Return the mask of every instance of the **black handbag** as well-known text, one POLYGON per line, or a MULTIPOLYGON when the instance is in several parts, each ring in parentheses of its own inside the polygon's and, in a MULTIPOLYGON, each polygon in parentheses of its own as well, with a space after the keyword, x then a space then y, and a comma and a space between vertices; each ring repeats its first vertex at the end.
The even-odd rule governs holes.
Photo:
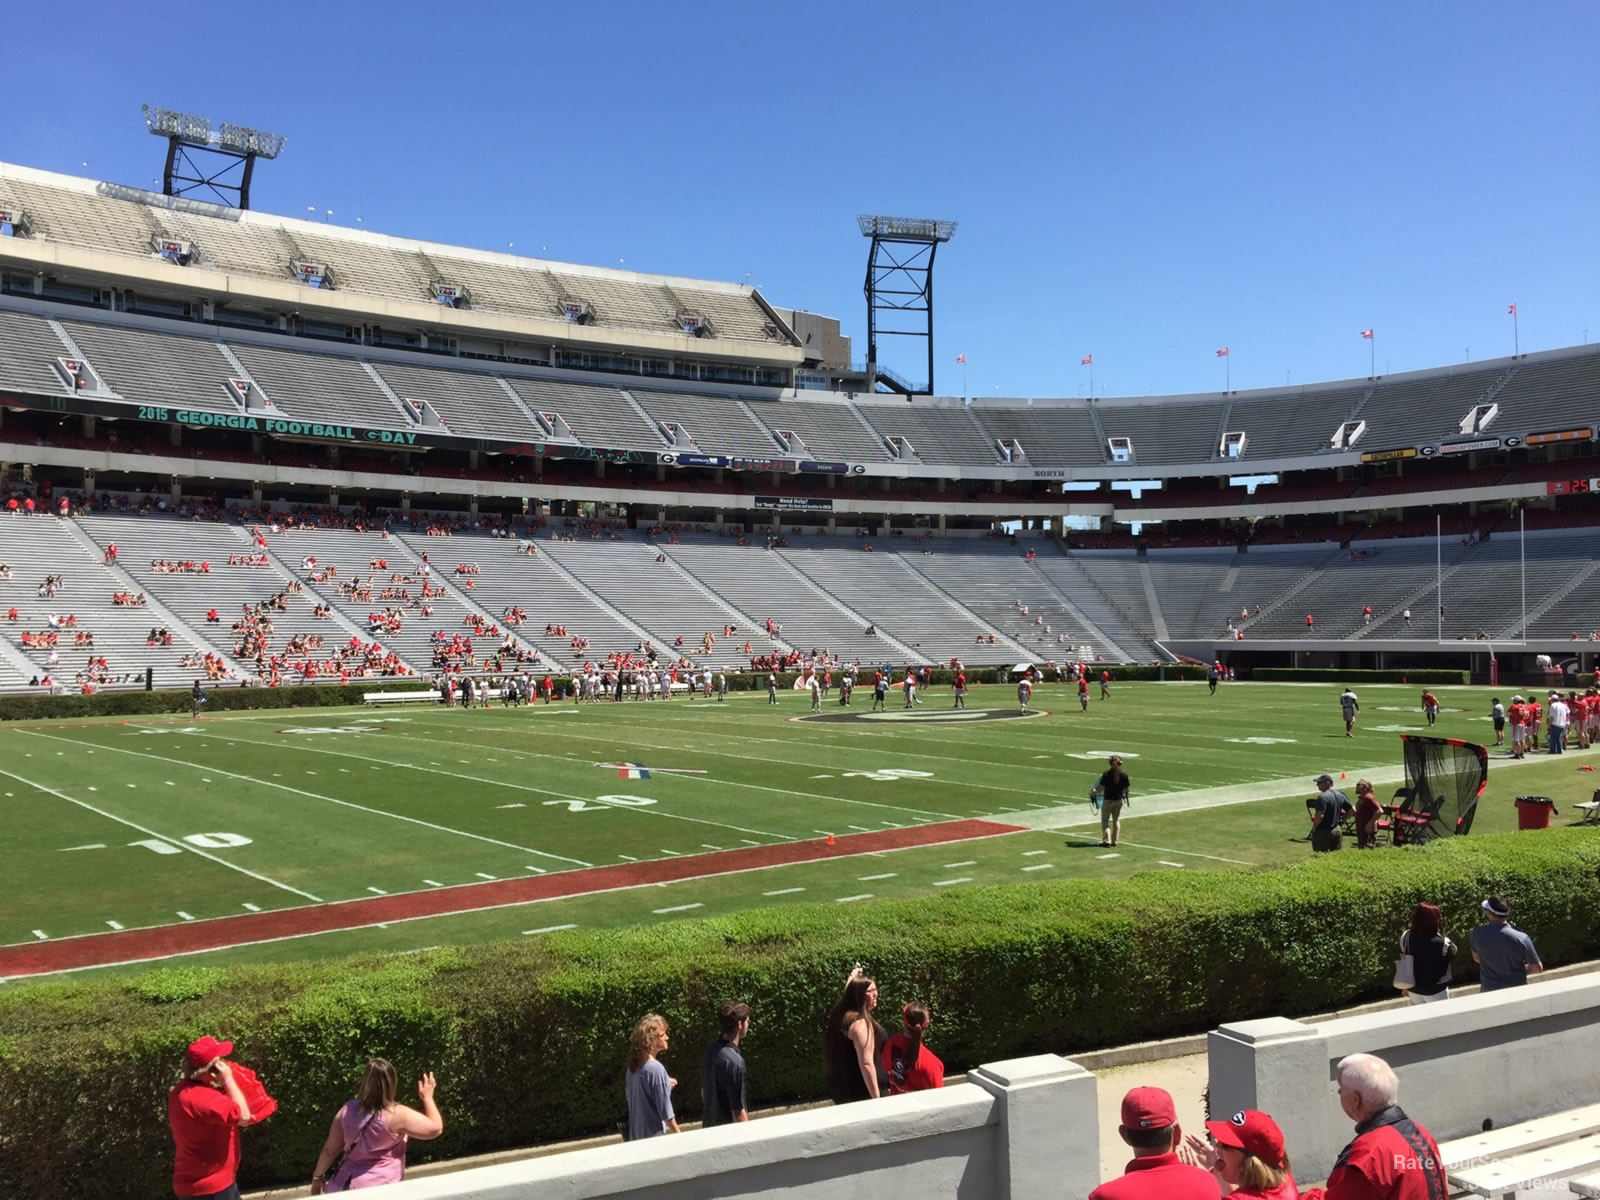
MULTIPOLYGON (((340 1169, 354 1147, 360 1140, 366 1129, 382 1109, 374 1109, 359 1128, 354 1136, 338 1153, 327 1168, 324 1174, 324 1180, 332 1178, 340 1169)), ((348 1179, 345 1186, 342 1190, 348 1190, 349 1183, 348 1179)))

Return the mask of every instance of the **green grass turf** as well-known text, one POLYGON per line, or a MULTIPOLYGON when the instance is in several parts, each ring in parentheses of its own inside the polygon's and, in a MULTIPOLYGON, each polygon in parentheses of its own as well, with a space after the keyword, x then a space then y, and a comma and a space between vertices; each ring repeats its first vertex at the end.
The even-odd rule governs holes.
MULTIPOLYGON (((827 724, 790 721, 808 707, 798 694, 771 708, 764 697, 460 712, 435 709, 297 711, 205 719, 58 722, 0 729, 0 796, 10 831, 11 889, 0 919, 0 944, 126 929, 525 875, 985 816, 1028 822, 1035 830, 997 838, 752 871, 216 951, 195 958, 209 963, 276 960, 498 939, 561 926, 612 926, 725 914, 760 905, 809 902, 865 903, 977 885, 1071 877, 1124 877, 1140 870, 1236 870, 1306 857, 1304 801, 1319 770, 1348 776, 1399 765, 1398 731, 1424 731, 1414 687, 1365 687, 1358 736, 1344 738, 1334 686, 1232 685, 1210 697, 1204 684, 1125 684, 1084 713, 1064 688, 1040 688, 1034 702, 1053 714, 1022 721, 827 724), (1085 796, 1111 750, 1125 754, 1135 793, 1116 858, 1104 856, 1085 796), (618 760, 706 772, 627 781, 593 764, 618 760), (144 841, 188 848, 160 854, 144 841)), ((1473 836, 1515 829, 1515 794, 1553 795, 1567 824, 1598 782, 1576 754, 1514 768, 1495 756, 1473 836)), ((1485 689, 1436 689, 1445 708, 1435 733, 1491 742, 1485 689)), ((1015 709, 1008 688, 974 688, 973 708, 1015 709)), ((947 688, 925 694, 925 714, 949 709, 947 688)))

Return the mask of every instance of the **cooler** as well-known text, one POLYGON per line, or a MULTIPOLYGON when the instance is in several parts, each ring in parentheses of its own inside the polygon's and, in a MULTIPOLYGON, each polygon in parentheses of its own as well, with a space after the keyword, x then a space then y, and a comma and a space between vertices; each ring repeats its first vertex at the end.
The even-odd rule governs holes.
POLYGON ((1517 808, 1518 830, 1528 830, 1549 829, 1551 814, 1556 812, 1553 800, 1549 797, 1535 796, 1518 796, 1514 802, 1517 808))

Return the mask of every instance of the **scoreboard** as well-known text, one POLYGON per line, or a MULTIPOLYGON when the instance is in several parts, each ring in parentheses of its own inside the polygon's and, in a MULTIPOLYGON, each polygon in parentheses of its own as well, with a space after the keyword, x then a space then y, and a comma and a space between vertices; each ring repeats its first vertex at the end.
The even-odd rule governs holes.
POLYGON ((1573 495, 1600 494, 1600 478, 1580 478, 1561 481, 1551 481, 1547 483, 1547 494, 1552 496, 1561 495, 1573 495))

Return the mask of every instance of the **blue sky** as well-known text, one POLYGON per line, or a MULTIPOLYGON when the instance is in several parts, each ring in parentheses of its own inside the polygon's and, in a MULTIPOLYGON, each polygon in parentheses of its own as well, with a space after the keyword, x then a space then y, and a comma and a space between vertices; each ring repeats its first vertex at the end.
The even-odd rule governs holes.
MULTIPOLYGON (((254 207, 296 215, 333 209, 335 223, 583 262, 756 283, 773 302, 840 316, 863 357, 865 243, 854 227, 858 211, 959 220, 937 268, 938 390, 960 393, 964 353, 973 395, 1074 395, 1086 392, 1091 352, 1098 395, 1219 390, 1226 344, 1235 389, 1366 375, 1370 326, 1381 373, 1510 354, 1515 300, 1524 351, 1600 339, 1600 70, 1600 5, 1584 0, 1522 5, 1478 3, 995 4, 760 3, 513 5, 377 3, 182 6, 76 3, 69 38, 59 9, 25 4, 10 13, 8 62, 12 114, 0 157, 145 187, 159 171, 162 145, 142 131, 144 101, 288 134, 284 157, 259 169, 254 207)), ((882 359, 915 379, 924 374, 917 342, 891 338, 882 359)))

